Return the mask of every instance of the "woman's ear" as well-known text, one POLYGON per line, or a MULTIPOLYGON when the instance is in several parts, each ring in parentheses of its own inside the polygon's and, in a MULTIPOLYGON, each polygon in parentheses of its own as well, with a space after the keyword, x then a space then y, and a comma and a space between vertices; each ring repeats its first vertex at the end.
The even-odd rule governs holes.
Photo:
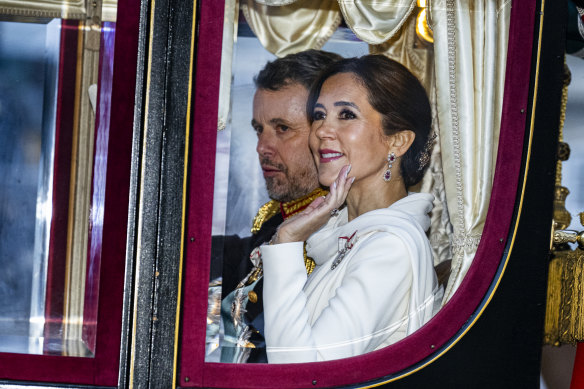
POLYGON ((414 141, 415 137, 415 133, 410 130, 404 130, 396 133, 388 137, 387 136, 387 141, 389 150, 394 152, 398 158, 405 154, 410 147, 414 141))

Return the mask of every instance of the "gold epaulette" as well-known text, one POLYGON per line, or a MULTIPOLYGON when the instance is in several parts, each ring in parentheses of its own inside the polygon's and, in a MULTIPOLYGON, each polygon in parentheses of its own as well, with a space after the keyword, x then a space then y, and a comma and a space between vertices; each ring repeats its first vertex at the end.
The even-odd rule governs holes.
POLYGON ((279 212, 281 212, 284 219, 302 211, 303 210, 318 197, 326 196, 328 192, 320 188, 317 188, 307 195, 291 201, 282 203, 275 200, 271 200, 259 208, 258 212, 254 218, 252 225, 251 232, 253 234, 257 233, 261 228, 264 223, 279 212))
MULTIPOLYGON (((320 188, 317 188, 309 194, 293 201, 282 203, 276 200, 272 200, 260 207, 253 221, 251 231, 252 234, 256 234, 261 228, 264 223, 279 212, 283 215, 284 219, 302 211, 313 201, 318 197, 325 196, 328 192, 320 188)), ((303 251, 304 255, 304 261, 307 273, 308 275, 314 270, 315 266, 314 260, 307 256, 305 242, 303 251)))
POLYGON ((280 212, 280 201, 272 200, 260 207, 253 221, 251 231, 252 234, 256 234, 261 228, 264 223, 279 212, 280 212))

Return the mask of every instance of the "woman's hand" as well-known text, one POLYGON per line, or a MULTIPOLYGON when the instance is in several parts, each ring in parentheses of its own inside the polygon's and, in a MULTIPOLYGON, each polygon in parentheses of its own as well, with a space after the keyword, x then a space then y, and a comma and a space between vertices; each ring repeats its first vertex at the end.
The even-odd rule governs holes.
POLYGON ((320 197, 314 200, 305 210, 294 216, 289 218, 282 223, 271 243, 275 244, 282 243, 303 241, 307 240, 310 235, 316 231, 329 220, 332 210, 340 207, 344 202, 355 177, 347 178, 352 165, 346 165, 341 169, 337 178, 330 187, 328 196, 320 197))

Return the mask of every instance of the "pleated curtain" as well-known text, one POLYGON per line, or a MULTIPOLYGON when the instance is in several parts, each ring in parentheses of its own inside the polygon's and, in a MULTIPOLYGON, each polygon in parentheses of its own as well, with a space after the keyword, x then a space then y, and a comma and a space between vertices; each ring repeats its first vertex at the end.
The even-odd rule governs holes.
POLYGON ((448 301, 462 281, 472 263, 483 229, 488 209, 497 152, 504 87, 509 20, 511 5, 511 0, 435 0, 430 3, 430 8, 434 37, 435 72, 437 115, 441 138, 442 164, 444 175, 447 205, 453 230, 451 271, 443 303, 448 301))

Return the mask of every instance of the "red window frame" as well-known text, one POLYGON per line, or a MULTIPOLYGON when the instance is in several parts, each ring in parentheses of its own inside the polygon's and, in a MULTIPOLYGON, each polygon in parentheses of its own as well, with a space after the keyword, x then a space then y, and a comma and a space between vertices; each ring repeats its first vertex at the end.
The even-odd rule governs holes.
POLYGON ((272 387, 276 381, 279 387, 307 387, 340 386, 369 381, 392 375, 397 377, 434 360, 463 336, 468 326, 467 321, 474 322, 486 305, 504 271, 508 257, 505 247, 512 232, 515 200, 521 173, 522 155, 516 151, 523 149, 529 93, 532 55, 532 43, 536 11, 536 0, 528 0, 514 3, 511 12, 505 87, 498 154, 489 210, 482 237, 474 261, 461 285, 451 299, 432 320, 414 334, 393 345, 365 355, 340 360, 289 365, 205 363, 204 358, 207 304, 207 288, 210 266, 211 231, 217 112, 218 102, 224 3, 210 0, 199 0, 200 17, 195 78, 193 136, 190 152, 189 197, 185 259, 180 354, 178 384, 182 387, 272 387))

